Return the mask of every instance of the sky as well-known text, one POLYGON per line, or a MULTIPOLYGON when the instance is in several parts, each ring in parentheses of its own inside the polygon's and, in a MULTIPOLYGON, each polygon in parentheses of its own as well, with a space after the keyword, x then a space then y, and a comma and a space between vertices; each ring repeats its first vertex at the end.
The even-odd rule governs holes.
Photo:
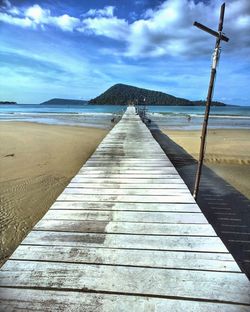
MULTIPOLYGON (((18 103, 33 104, 57 97, 62 98, 88 100, 95 97, 116 83, 123 83, 153 90, 157 90, 192 100, 205 100, 209 81, 212 55, 216 38, 192 25, 195 20, 216 30, 218 26, 219 12, 222 1, 216 0, 134 0, 66 0, 62 1, 52 0, 0 0, 0 100, 18 101, 18 103)), ((214 99, 230 104, 243 105, 250 105, 249 83, 250 79, 250 0, 227 0, 223 32, 231 39, 228 43, 222 42, 221 56, 217 74, 214 99)))

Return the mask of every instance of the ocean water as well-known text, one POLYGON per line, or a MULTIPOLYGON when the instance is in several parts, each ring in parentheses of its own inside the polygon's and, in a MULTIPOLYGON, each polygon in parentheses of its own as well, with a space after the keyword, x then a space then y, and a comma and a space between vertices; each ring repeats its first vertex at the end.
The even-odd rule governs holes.
POLYGON ((49 124, 70 125, 84 126, 104 128, 108 128, 114 124, 110 120, 114 118, 117 120, 122 115, 126 108, 124 106, 102 105, 45 105, 19 104, 17 105, 0 105, 0 121, 19 121, 43 123, 49 124))
MULTIPOLYGON (((196 130, 201 129, 204 117, 205 107, 193 107, 173 106, 166 107, 157 106, 153 107, 149 107, 147 111, 147 115, 152 121, 151 128, 160 127, 160 128, 171 129, 196 130)), ((223 107, 211 107, 209 121, 208 126, 212 129, 250 129, 250 107, 232 106, 227 106, 223 107)))
MULTIPOLYGON (((17 105, 0 105, 0 121, 22 121, 43 123, 52 124, 88 126, 104 128, 108 128, 114 124, 110 121, 114 118, 118 121, 127 107, 122 106, 106 105, 29 105, 19 104, 17 105)), ((147 117, 151 120, 150 127, 153 128, 159 127, 167 129, 182 129, 191 130, 200 129, 202 124, 205 109, 204 107, 164 106, 146 106, 147 117)), ((227 128, 250 129, 250 107, 245 107, 227 106, 225 107, 212 107, 210 115, 209 124, 209 128, 227 128)))

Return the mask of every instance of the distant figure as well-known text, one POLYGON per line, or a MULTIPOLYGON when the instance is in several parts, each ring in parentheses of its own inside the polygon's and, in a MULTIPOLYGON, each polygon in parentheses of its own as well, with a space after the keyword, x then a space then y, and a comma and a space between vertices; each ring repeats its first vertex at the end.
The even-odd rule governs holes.
POLYGON ((191 116, 189 114, 187 118, 188 120, 189 123, 191 120, 191 116))
POLYGON ((115 121, 115 117, 111 119, 111 122, 114 123, 115 121))

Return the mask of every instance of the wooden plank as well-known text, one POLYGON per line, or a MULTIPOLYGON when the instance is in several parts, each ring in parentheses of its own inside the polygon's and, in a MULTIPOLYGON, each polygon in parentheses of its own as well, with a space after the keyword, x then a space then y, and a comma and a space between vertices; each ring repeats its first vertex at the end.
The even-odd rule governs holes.
POLYGON ((83 173, 79 172, 81 173, 78 173, 78 177, 95 178, 108 178, 131 179, 138 179, 142 178, 153 179, 172 178, 177 177, 175 178, 179 178, 179 176, 177 173, 165 174, 164 173, 160 174, 150 174, 144 173, 136 174, 131 173, 123 174, 116 173, 118 174, 106 173, 83 173))
POLYGON ((208 300, 213 300, 234 303, 241 303, 250 304, 250 293, 249 282, 245 275, 241 273, 218 272, 162 269, 133 267, 81 264, 26 261, 16 261, 12 260, 3 265, 0 275, 0 285, 6 287, 21 287, 59 289, 64 290, 69 289, 76 290, 101 291, 128 294, 141 294, 149 296, 155 295, 208 300))
POLYGON ((66 194, 62 193, 58 198, 58 200, 73 201, 105 201, 110 202, 114 201, 121 202, 144 203, 142 202, 153 203, 196 203, 191 195, 192 194, 186 194, 163 196, 157 196, 123 195, 74 195, 66 194))
POLYGON ((175 236, 141 235, 111 234, 78 233, 43 231, 31 231, 27 237, 24 240, 22 244, 27 245, 49 245, 53 246, 98 247, 118 248, 129 249, 141 249, 145 250, 149 249, 154 250, 170 250, 181 251, 204 252, 213 252, 228 253, 226 248, 218 237, 175 236))
POLYGON ((109 183, 109 180, 105 183, 98 182, 94 183, 90 183, 72 182, 68 184, 67 188, 87 188, 106 189, 110 188, 115 189, 115 188, 120 189, 148 189, 146 190, 153 189, 188 189, 186 185, 183 183, 160 184, 144 184, 140 183, 136 184, 132 184, 126 183, 122 184, 114 183, 109 183))
POLYGON ((142 163, 140 167, 137 163, 128 163, 122 164, 117 162, 113 163, 115 162, 111 163, 98 163, 92 164, 94 163, 88 164, 87 164, 81 169, 91 170, 97 170, 105 168, 105 169, 112 168, 116 169, 116 170, 120 169, 131 170, 145 170, 143 171, 152 170, 167 170, 173 167, 169 164, 168 166, 156 165, 151 164, 153 165, 148 164, 147 166, 144 166, 142 163))
POLYGON ((115 147, 107 149, 100 150, 100 151, 96 150, 97 152, 95 155, 96 158, 100 157, 100 153, 107 154, 106 156, 109 157, 113 155, 115 157, 123 157, 124 159, 125 160, 131 158, 131 159, 136 158, 136 155, 138 155, 143 159, 162 160, 166 160, 166 157, 164 157, 164 153, 161 149, 159 150, 152 150, 149 148, 145 148, 142 146, 143 138, 141 138, 141 141, 137 142, 133 142, 133 143, 130 149, 128 146, 123 146, 122 148, 118 149, 115 147), (147 153, 145 154, 142 153, 143 149, 147 153), (138 145, 140 149, 139 151, 138 149, 138 145), (110 154, 111 150, 113 154, 110 154))
POLYGON ((178 312, 188 311, 197 312, 249 312, 249 306, 231 304, 227 304, 215 302, 206 302, 187 300, 164 298, 158 298, 135 296, 117 295, 94 293, 88 293, 72 291, 69 293, 65 291, 53 291, 33 289, 27 289, 7 288, 0 291, 0 300, 2 311, 8 312, 19 311, 33 311, 35 306, 35 311, 52 312, 59 312, 63 311, 68 312, 76 311, 89 312, 109 312, 126 311, 161 312, 165 311, 178 312))
POLYGON ((56 201, 49 210, 51 211, 54 209, 66 209, 77 210, 75 209, 84 210, 88 210, 92 209, 97 210, 106 210, 129 211, 136 211, 169 212, 193 212, 200 213, 201 211, 199 207, 195 203, 191 204, 186 204, 180 203, 178 204, 174 203, 170 204, 158 203, 157 204, 153 203, 130 203, 108 202, 76 202, 72 201, 67 202, 63 201, 56 201))
POLYGON ((150 233, 150 235, 169 235, 192 236, 209 236, 207 237, 217 236, 210 224, 171 224, 165 223, 161 224, 157 223, 138 223, 131 222, 95 221, 67 220, 50 220, 42 219, 35 225, 34 230, 45 231, 58 231, 67 232, 90 233, 98 233, 139 234, 141 235, 150 233))
POLYGON ((165 184, 170 184, 174 183, 183 184, 183 180, 177 175, 175 176, 171 176, 171 178, 165 178, 167 177, 157 179, 149 178, 116 178, 112 177, 100 178, 89 177, 76 175, 71 181, 71 182, 94 183, 107 183, 128 184, 160 184, 158 183, 165 184))
POLYGON ((149 149, 143 149, 143 147, 139 147, 142 149, 138 150, 138 144, 134 144, 134 145, 131 149, 125 148, 118 149, 114 147, 115 148, 100 148, 95 151, 95 156, 106 155, 118 156, 133 157, 138 156, 147 158, 157 158, 162 156, 162 159, 164 159, 164 153, 161 152, 163 151, 158 150, 152 151, 149 149), (144 156, 143 152, 147 154, 146 155, 147 157, 144 156))
POLYGON ((166 155, 158 156, 153 156, 155 157, 150 156, 146 158, 145 155, 135 156, 137 155, 131 156, 120 155, 101 153, 94 153, 91 157, 92 160, 105 161, 105 160, 112 161, 122 161, 120 160, 128 161, 141 160, 142 163, 145 163, 151 160, 152 161, 166 161, 166 155))
MULTIPOLYGON (((106 140, 103 140, 101 144, 98 146, 97 150, 108 149, 116 150, 120 150, 127 151, 125 150, 132 151, 139 151, 139 152, 143 150, 147 151, 150 153, 155 153, 159 152, 161 154, 159 155, 164 154, 164 153, 160 146, 150 137, 141 137, 137 140, 133 140, 132 138, 128 138, 126 141, 117 141, 113 143, 109 142, 106 142, 106 140), (141 149, 134 150, 135 146, 139 147, 138 146, 138 143, 140 148, 141 149), (144 144, 146 143, 142 141, 144 140, 148 140, 149 142, 148 144, 144 144)), ((113 139, 111 140, 114 140, 114 136, 113 139)))
POLYGON ((154 168, 160 170, 161 168, 165 169, 172 168, 173 166, 170 162, 166 161, 162 162, 163 161, 150 161, 149 159, 144 162, 140 162, 139 158, 134 160, 127 161, 117 160, 109 161, 111 160, 106 160, 100 161, 102 160, 95 161, 91 160, 87 161, 84 167, 89 168, 104 167, 102 166, 108 167, 113 166, 111 167, 116 167, 120 168, 123 167, 136 168, 140 169, 143 168, 147 169, 154 168))
POLYGON ((121 161, 111 161, 107 160, 99 161, 94 161, 90 159, 85 163, 84 167, 93 168, 106 166, 104 167, 119 167, 138 168, 168 168, 173 166, 172 164, 166 161, 152 161, 148 160, 146 161, 148 162, 144 163, 140 160, 135 160, 125 161, 119 160, 121 161))
POLYGON ((127 139, 121 138, 114 138, 118 135, 115 135, 109 138, 108 137, 99 144, 99 147, 104 147, 102 146, 109 147, 115 147, 126 148, 132 146, 134 146, 135 143, 142 143, 141 144, 143 148, 148 148, 150 149, 152 147, 160 149, 159 145, 154 141, 152 139, 149 135, 143 137, 151 140, 141 142, 142 137, 143 139, 142 135, 138 136, 135 140, 135 136, 133 139, 132 137, 127 139))
POLYGON ((146 153, 148 158, 158 157, 159 154, 163 156, 165 156, 164 155, 161 150, 157 149, 158 150, 144 149, 143 147, 139 147, 142 149, 138 150, 138 144, 133 144, 135 145, 131 148, 124 148, 118 149, 114 147, 115 148, 100 148, 95 151, 95 155, 97 156, 102 154, 106 155, 110 154, 120 156, 141 156, 145 155, 142 153, 146 153), (137 151, 136 149, 137 147, 137 151))
MULTIPOLYGON (((141 159, 142 155, 143 154, 130 153, 126 153, 124 156, 124 152, 117 152, 115 153, 111 151, 110 152, 106 151, 108 152, 95 152, 95 159, 105 159, 116 160, 116 161, 122 158, 125 159, 133 158, 134 159, 141 159)), ((147 159, 152 159, 156 156, 152 155, 148 155, 148 158, 144 161, 147 162, 147 159)), ((163 154, 162 159, 164 159, 164 155, 163 154)))
POLYGON ((103 209, 102 211, 96 210, 57 210, 49 210, 42 219, 45 220, 67 220, 100 221, 106 221, 129 222, 157 223, 188 224, 208 224, 208 223, 204 215, 200 212, 201 213, 161 212, 152 212, 130 211, 106 211, 103 209))
POLYGON ((187 188, 185 189, 181 188, 171 189, 163 189, 165 190, 159 189, 129 189, 107 188, 109 189, 101 188, 92 188, 94 189, 88 188, 79 188, 75 187, 73 188, 67 187, 63 192, 63 194, 67 194, 92 195, 131 195, 162 196, 177 195, 190 194, 189 190, 187 188))
POLYGON ((96 165, 113 165, 111 164, 118 165, 133 165, 145 167, 150 166, 165 166, 169 167, 173 166, 172 164, 166 157, 162 159, 147 159, 139 158, 141 159, 134 158, 130 158, 128 159, 124 157, 115 160, 105 159, 95 159, 95 154, 93 154, 91 158, 89 158, 84 166, 87 165, 93 166, 96 165))
POLYGON ((59 247, 55 246, 35 246, 21 245, 14 253, 11 257, 12 260, 28 260, 62 262, 68 262, 96 264, 101 264, 148 267, 157 268, 172 268, 213 271, 221 271, 240 272, 239 268, 230 254, 216 253, 206 253, 184 252, 150 250, 115 249, 107 248, 68 247, 64 246, 59 247))
POLYGON ((79 173, 86 174, 134 174, 151 174, 155 175, 170 174, 176 174, 177 172, 175 169, 170 167, 166 168, 158 169, 160 170, 149 168, 147 169, 143 168, 139 169, 131 168, 127 169, 120 167, 117 168, 113 167, 92 168, 83 167, 83 168, 79 170, 78 175, 79 173))
POLYGON ((140 152, 140 153, 144 150, 148 152, 150 153, 148 154, 155 154, 158 152, 162 154, 163 154, 163 151, 158 144, 157 144, 153 141, 150 140, 152 138, 148 138, 150 141, 149 143, 145 144, 141 139, 137 141, 133 141, 131 140, 126 142, 113 144, 107 144, 105 140, 100 144, 99 145, 96 150, 100 151, 103 150, 125 151, 140 152), (138 147, 138 142, 140 145, 140 149, 135 149, 135 147, 138 147))

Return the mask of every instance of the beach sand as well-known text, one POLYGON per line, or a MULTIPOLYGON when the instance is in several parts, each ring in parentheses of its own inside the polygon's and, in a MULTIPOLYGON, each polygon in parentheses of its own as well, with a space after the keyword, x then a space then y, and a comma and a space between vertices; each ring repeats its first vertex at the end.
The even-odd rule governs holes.
MULTIPOLYGON (((211 169, 234 187, 250 200, 250 130, 236 130, 232 129, 226 130, 213 130, 208 131, 205 160, 205 164, 211 169)), ((200 143, 200 139, 201 131, 169 130, 161 130, 172 140, 183 148, 196 159, 198 159, 200 143)))
POLYGON ((1 246, 0 263, 9 256, 32 228, 43 216, 47 211, 72 178, 95 150, 97 146, 106 135, 108 131, 103 129, 63 126, 38 124, 21 122, 2 122, 0 125, 0 197, 1 202, 0 209, 0 218, 1 246))

